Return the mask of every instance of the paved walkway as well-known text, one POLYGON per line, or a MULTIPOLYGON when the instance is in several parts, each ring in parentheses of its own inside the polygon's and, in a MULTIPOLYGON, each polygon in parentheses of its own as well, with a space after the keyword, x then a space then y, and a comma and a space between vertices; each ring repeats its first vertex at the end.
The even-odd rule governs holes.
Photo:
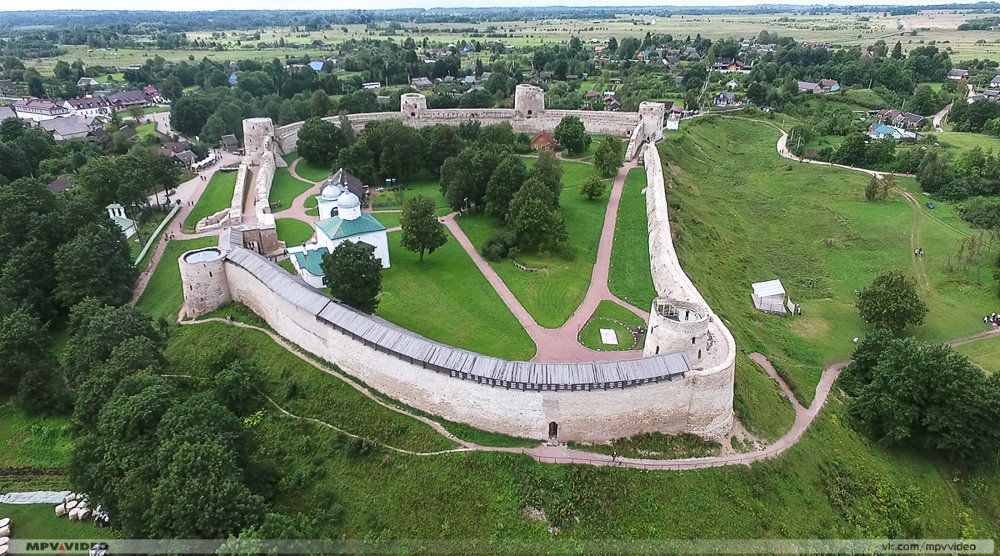
POLYGON ((942 122, 945 116, 948 114, 952 107, 951 102, 940 111, 934 115, 932 121, 934 130, 938 132, 943 132, 942 122))
MULTIPOLYGON (((218 231, 188 234, 183 231, 183 223, 199 200, 215 172, 222 167, 239 162, 240 157, 234 154, 226 152, 221 152, 221 158, 216 164, 204 169, 193 178, 179 185, 171 197, 172 201, 180 201, 181 208, 168 226, 164 230, 162 238, 154 247, 147 266, 140 275, 134 288, 131 303, 135 304, 141 296, 148 284, 149 280, 159 263, 169 239, 188 239, 218 235, 218 231)), ((151 202, 156 202, 155 198, 151 197, 151 202)))
POLYGON ((532 361, 545 363, 603 361, 634 359, 642 356, 642 350, 612 351, 596 351, 581 345, 578 340, 579 332, 602 301, 609 300, 633 312, 648 323, 649 313, 633 306, 613 295, 607 286, 617 216, 625 180, 629 170, 638 167, 636 162, 632 161, 620 168, 614 179, 607 206, 597 255, 588 290, 583 300, 569 319, 560 328, 552 329, 543 327, 537 323, 490 265, 479 253, 455 220, 456 213, 452 213, 441 219, 536 344, 536 353, 532 361))

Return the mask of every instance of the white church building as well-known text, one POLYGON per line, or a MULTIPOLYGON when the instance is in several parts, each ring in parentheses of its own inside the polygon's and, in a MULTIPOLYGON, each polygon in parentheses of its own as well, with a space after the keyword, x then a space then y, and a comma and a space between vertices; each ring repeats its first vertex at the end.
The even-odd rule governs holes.
POLYGON ((362 212, 360 199, 353 193, 333 183, 326 183, 319 198, 321 220, 314 223, 316 232, 314 242, 287 249, 291 260, 297 272, 309 285, 318 288, 324 288, 323 273, 320 264, 324 255, 331 252, 343 241, 363 242, 375 247, 374 256, 380 259, 384 269, 390 267, 386 228, 371 215, 362 212))

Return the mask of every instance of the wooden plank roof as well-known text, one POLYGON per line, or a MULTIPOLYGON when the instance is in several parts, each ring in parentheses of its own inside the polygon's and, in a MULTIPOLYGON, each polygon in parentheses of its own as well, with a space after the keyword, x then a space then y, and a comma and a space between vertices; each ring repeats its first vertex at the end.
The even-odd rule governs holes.
POLYGON ((233 228, 220 233, 220 246, 228 250, 227 261, 250 272, 270 290, 293 305, 341 331, 362 339, 399 358, 412 361, 439 372, 465 373, 465 378, 481 379, 536 386, 546 385, 559 387, 625 385, 632 381, 641 382, 682 376, 692 368, 684 353, 670 353, 630 360, 572 363, 539 363, 507 360, 476 353, 433 341, 374 316, 361 313, 312 288, 274 263, 242 246, 242 234, 233 228))

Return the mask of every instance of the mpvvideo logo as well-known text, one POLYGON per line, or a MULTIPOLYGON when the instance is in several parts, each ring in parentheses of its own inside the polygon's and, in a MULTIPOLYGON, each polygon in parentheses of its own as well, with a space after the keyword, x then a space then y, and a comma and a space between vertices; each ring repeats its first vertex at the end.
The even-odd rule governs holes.
POLYGON ((18 551, 16 546, 12 546, 15 550, 11 553, 44 553, 49 554, 53 553, 72 554, 90 554, 91 549, 96 545, 107 544, 107 541, 97 540, 85 540, 76 539, 72 540, 47 540, 25 541, 23 550, 18 551))

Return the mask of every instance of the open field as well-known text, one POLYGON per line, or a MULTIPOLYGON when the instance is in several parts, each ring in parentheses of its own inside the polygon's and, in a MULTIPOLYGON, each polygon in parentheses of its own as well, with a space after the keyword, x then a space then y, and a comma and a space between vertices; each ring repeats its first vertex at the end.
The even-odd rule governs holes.
POLYGON ((273 205, 277 205, 273 212, 278 213, 291 207, 294 200, 299 196, 309 189, 315 187, 313 184, 304 182, 293 177, 286 168, 278 168, 276 172, 269 195, 268 201, 273 205))
POLYGON ((994 374, 1000 371, 1000 337, 994 337, 992 338, 984 339, 958 346, 956 350, 963 354, 986 371, 994 374))
MULTIPOLYGON (((922 296, 931 309, 925 324, 913 330, 919 339, 938 341, 981 331, 981 308, 993 305, 995 286, 991 278, 978 285, 970 273, 946 271, 942 268, 968 227, 957 221, 945 225, 923 214, 898 196, 888 203, 864 202, 863 189, 868 177, 856 172, 783 161, 773 149, 779 132, 762 124, 730 119, 707 120, 694 122, 661 146, 668 177, 675 184, 668 191, 681 263, 713 308, 727 322, 742 348, 766 354, 802 401, 809 402, 823 366, 849 358, 853 339, 868 329, 856 314, 854 290, 863 288, 882 270, 899 269, 917 276, 922 296), (792 300, 802 305, 803 316, 788 319, 754 311, 750 299, 751 282, 780 278, 792 300), (915 241, 927 251, 927 256, 916 262, 911 252, 915 241)), ((901 186, 911 186, 914 180, 900 179, 901 186)))
POLYGON ((312 238, 315 232, 311 224, 292 218, 279 218, 275 220, 277 236, 280 241, 284 241, 288 247, 296 246, 305 242, 312 238))
MULTIPOLYGON (((115 538, 114 532, 107 528, 102 529, 95 526, 92 519, 84 522, 76 521, 71 521, 66 517, 57 518, 54 514, 55 505, 43 504, 17 505, 9 504, 0 504, 0 518, 7 517, 11 519, 12 538, 25 539, 110 539, 115 538)), ((52 553, 66 553, 54 551, 52 553)))
POLYGON ((213 175, 204 192, 184 221, 184 227, 193 231, 198 222, 203 218, 210 216, 221 210, 230 206, 236 185, 237 172, 224 172, 218 171, 213 175))
POLYGON ((401 232, 395 232, 388 235, 391 267, 383 271, 383 289, 376 314, 407 329, 439 342, 493 356, 522 360, 529 360, 536 353, 533 342, 455 239, 449 234, 447 243, 430 254, 425 254, 425 261, 421 264, 416 254, 400 247, 401 232))
POLYGON ((648 237, 648 224, 646 208, 646 197, 643 193, 646 186, 645 169, 636 168, 629 171, 624 186, 618 212, 608 282, 609 291, 618 297, 643 310, 649 311, 656 296, 651 276, 648 237))

